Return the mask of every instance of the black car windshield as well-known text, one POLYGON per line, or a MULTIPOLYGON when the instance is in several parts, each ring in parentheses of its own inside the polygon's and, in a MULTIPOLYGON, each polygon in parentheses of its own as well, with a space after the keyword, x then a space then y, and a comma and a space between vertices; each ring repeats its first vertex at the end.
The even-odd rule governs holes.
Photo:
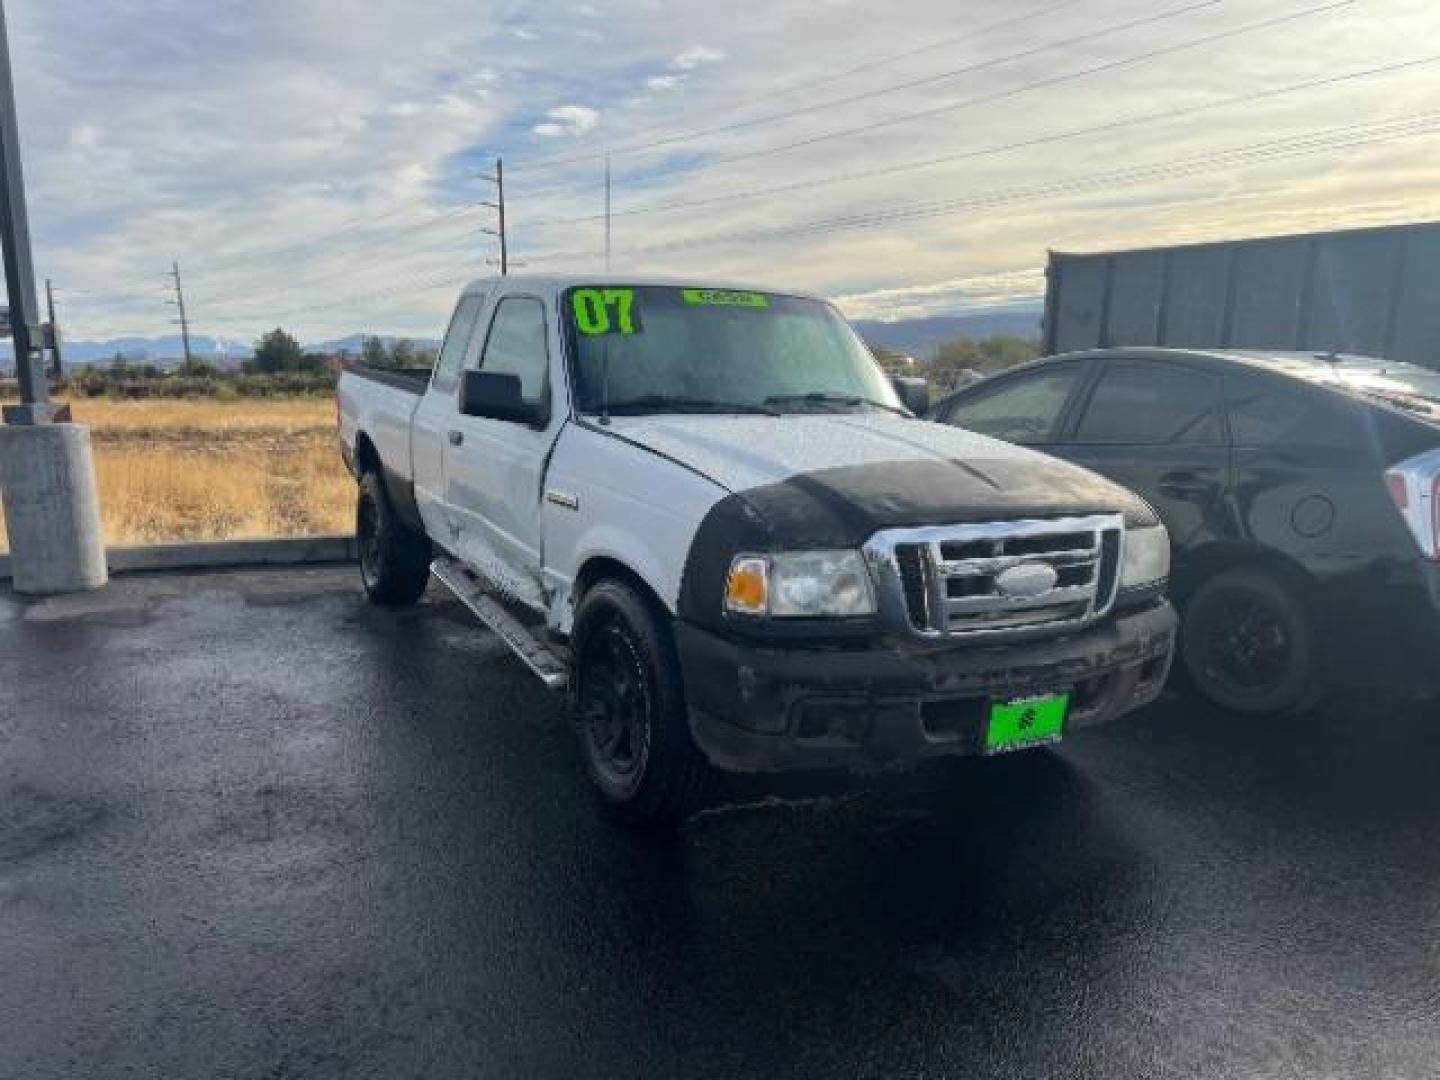
POLYGON ((903 410, 888 380, 847 323, 825 302, 759 292, 652 286, 597 286, 569 289, 562 304, 572 348, 578 410, 591 413, 648 414, 676 412, 761 413, 903 410))

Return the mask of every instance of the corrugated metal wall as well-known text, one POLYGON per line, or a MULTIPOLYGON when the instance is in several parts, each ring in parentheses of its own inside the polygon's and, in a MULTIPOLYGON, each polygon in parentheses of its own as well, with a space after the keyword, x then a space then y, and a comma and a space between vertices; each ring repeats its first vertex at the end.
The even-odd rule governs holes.
POLYGON ((1104 346, 1237 347, 1343 351, 1405 360, 1440 368, 1440 223, 1413 225, 1160 249, 1078 255, 1051 253, 1044 331, 1047 354, 1104 346))

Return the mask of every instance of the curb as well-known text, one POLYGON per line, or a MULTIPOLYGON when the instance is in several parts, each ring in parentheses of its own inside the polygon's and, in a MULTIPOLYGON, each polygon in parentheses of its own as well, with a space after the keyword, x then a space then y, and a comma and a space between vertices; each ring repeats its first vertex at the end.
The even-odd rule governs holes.
MULTIPOLYGON (((106 549, 106 561, 111 575, 151 571, 276 567, 349 562, 358 558, 354 536, 318 536, 312 537, 200 542, 193 543, 115 547, 106 549)), ((11 576, 9 554, 0 554, 0 581, 8 581, 11 576)))

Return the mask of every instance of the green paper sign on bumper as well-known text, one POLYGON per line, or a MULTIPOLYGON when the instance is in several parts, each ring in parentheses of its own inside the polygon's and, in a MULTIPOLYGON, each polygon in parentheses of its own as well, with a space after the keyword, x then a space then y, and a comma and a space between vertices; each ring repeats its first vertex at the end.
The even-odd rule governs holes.
POLYGON ((1070 699, 1069 693, 1035 697, 991 704, 984 747, 986 753, 993 754, 1059 741, 1062 735, 1070 699))

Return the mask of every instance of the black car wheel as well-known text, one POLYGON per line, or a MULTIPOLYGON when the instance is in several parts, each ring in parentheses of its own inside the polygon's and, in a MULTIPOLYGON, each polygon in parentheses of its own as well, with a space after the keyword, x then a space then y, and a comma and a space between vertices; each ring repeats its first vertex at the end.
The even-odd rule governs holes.
POLYGON ((395 606, 412 604, 424 593, 428 583, 431 550, 427 537, 405 525, 395 512, 379 475, 372 470, 361 475, 357 499, 356 534, 362 583, 370 600, 378 605, 395 606))
POLYGON ((1237 569, 1221 572, 1201 584, 1184 607, 1181 632, 1182 660, 1197 690, 1220 707, 1251 715, 1276 714, 1303 710, 1314 704, 1323 694, 1316 635, 1309 611, 1293 590, 1278 579, 1260 570, 1237 569))
POLYGON ((709 767, 691 740, 678 662, 668 628, 638 591, 622 581, 602 581, 587 592, 577 612, 573 637, 576 675, 575 716, 581 751, 587 770, 605 808, 620 821, 636 826, 666 826, 681 820, 700 803, 709 767))

